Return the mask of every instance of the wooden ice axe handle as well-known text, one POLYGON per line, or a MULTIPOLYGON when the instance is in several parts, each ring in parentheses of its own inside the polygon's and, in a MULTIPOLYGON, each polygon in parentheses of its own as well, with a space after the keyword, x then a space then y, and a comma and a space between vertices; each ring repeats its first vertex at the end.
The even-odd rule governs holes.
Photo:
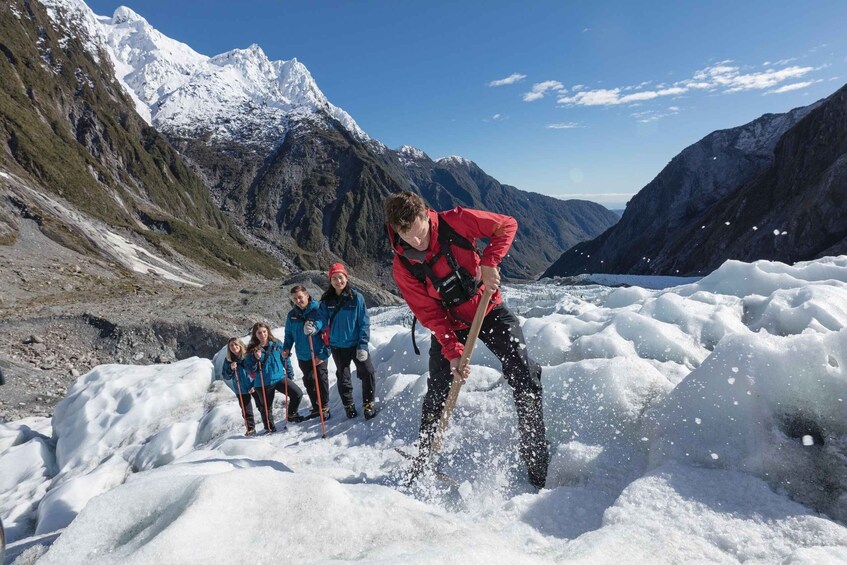
MULTIPOLYGON (((459 362, 458 373, 461 374, 470 361, 489 303, 494 292, 486 286, 476 311, 464 346, 464 350, 459 362)), ((437 454, 440 449, 444 434, 448 426, 451 415, 456 403, 460 390, 465 380, 454 374, 446 402, 439 421, 436 435, 431 446, 431 454, 437 454)))

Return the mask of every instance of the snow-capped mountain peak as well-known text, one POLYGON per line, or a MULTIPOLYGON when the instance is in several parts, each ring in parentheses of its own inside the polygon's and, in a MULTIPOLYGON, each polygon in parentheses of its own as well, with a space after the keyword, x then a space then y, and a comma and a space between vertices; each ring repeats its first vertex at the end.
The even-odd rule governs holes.
POLYGON ((455 155, 444 157, 437 160, 438 163, 452 163, 469 167, 475 163, 463 157, 455 155))
POLYGON ((423 151, 415 147, 408 145, 403 145, 396 150, 401 156, 412 159, 429 159, 428 155, 423 151))
POLYGON ((145 24, 149 25, 145 19, 130 8, 125 6, 120 6, 114 11, 112 18, 112 23, 116 25, 129 22, 142 22, 145 24))
POLYGON ((269 147, 278 143, 290 126, 291 120, 312 119, 324 114, 333 117, 360 139, 367 141, 368 137, 345 111, 329 103, 306 67, 296 59, 272 61, 257 43, 243 49, 234 49, 210 58, 195 51, 189 46, 162 34, 137 13, 126 7, 117 8, 111 17, 97 16, 80 0, 45 0, 54 21, 69 20, 80 25, 72 26, 91 36, 91 52, 96 56, 99 46, 110 55, 118 79, 134 99, 138 113, 158 129, 175 136, 195 138, 208 134, 216 141, 234 141, 269 147))

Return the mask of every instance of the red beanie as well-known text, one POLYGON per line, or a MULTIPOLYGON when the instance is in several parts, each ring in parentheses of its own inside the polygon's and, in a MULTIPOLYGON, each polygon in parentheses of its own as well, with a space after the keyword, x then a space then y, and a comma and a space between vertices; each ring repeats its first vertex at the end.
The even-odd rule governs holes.
POLYGON ((348 272, 345 267, 342 263, 335 263, 331 265, 327 276, 331 279, 334 274, 338 273, 342 273, 349 278, 348 272))

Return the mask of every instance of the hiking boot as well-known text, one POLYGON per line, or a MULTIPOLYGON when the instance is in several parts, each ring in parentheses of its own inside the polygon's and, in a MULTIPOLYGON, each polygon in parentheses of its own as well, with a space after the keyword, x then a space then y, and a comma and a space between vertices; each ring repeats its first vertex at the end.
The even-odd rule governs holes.
POLYGON ((301 415, 298 413, 288 414, 288 421, 294 423, 298 423, 302 422, 307 419, 305 418, 307 417, 301 415))
MULTIPOLYGON (((307 419, 318 418, 320 415, 318 409, 314 408, 311 411, 307 419)), ((329 407, 323 408, 323 419, 326 420, 330 419, 330 412, 329 407)))
POLYGON ((246 431, 245 436, 252 436, 256 434, 256 432, 254 428, 251 428, 246 431))
POLYGON ((358 413, 354 404, 350 404, 350 405, 345 406, 345 410, 347 418, 350 419, 356 418, 358 415, 358 413))
POLYGON ((374 418, 376 415, 376 411, 373 402, 368 402, 363 405, 363 409, 364 417, 367 420, 374 418))

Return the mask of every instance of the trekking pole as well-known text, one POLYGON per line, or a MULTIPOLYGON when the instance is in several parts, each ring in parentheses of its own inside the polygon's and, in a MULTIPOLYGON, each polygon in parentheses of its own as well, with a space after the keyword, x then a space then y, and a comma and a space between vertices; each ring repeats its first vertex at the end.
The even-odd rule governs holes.
POLYGON ((240 381, 238 373, 238 369, 236 368, 234 379, 236 383, 237 394, 239 402, 241 409, 246 431, 249 431, 249 426, 247 422, 246 415, 246 410, 243 402, 242 397, 240 386, 240 381))
POLYGON ((285 396, 285 422, 287 428, 288 420, 288 404, 289 400, 288 395, 288 384, 289 376, 286 370, 284 380, 285 396))
POLYGON ((322 430, 322 438, 327 438, 322 404, 317 368, 317 363, 313 343, 312 334, 309 335, 309 340, 314 376, 321 424, 322 430))
POLYGON ((270 420, 268 403, 267 402, 267 397, 263 377, 263 373, 261 361, 258 361, 258 368, 260 377, 260 381, 262 389, 263 401, 266 417, 266 421, 268 424, 267 434, 275 427, 275 423, 270 420))
POLYGON ((464 346, 464 350, 458 365, 457 374, 454 374, 449 393, 440 417, 433 441, 428 449, 419 453, 412 466, 408 480, 408 484, 412 483, 425 467, 427 462, 439 452, 443 441, 443 437, 447 429, 451 415, 457 401, 458 396, 465 379, 456 375, 461 375, 464 369, 469 363, 485 316, 488 305, 494 292, 486 287, 477 308, 464 346))

